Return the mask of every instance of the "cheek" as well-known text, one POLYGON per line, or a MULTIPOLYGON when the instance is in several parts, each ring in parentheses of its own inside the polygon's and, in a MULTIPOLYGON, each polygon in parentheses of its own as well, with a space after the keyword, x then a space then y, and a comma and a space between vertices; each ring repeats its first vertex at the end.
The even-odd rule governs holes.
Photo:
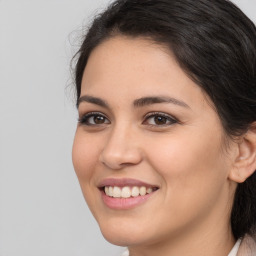
POLYGON ((72 158, 75 171, 81 184, 84 181, 88 181, 88 177, 89 179, 91 177, 93 173, 94 167, 97 161, 98 153, 99 148, 97 147, 97 143, 90 138, 90 136, 85 136, 82 131, 77 130, 74 140, 72 154, 72 158))
POLYGON ((207 172, 207 170, 217 166, 221 162, 222 158, 221 147, 222 144, 221 135, 217 137, 210 134, 205 133, 201 135, 191 134, 188 132, 184 132, 180 134, 172 134, 155 139, 153 136, 152 138, 147 146, 148 151, 149 159, 152 160, 152 164, 156 166, 158 165, 165 174, 171 173, 178 175, 184 173, 183 172, 188 174, 192 172, 195 173, 202 171, 207 172))
POLYGON ((165 200, 172 201, 172 205, 175 203, 177 207, 176 209, 177 213, 182 212, 182 210, 188 210, 188 205, 201 207, 201 208, 209 204, 207 202, 216 200, 226 181, 227 173, 227 166, 221 152, 221 135, 218 139, 210 134, 206 134, 199 136, 187 134, 184 133, 182 136, 171 136, 162 140, 158 140, 156 144, 152 139, 152 141, 155 145, 150 148, 154 149, 148 153, 151 160, 151 164, 158 173, 162 177, 163 185, 166 195, 165 200))
POLYGON ((94 139, 93 141, 91 136, 87 136, 81 131, 77 130, 74 140, 72 154, 73 165, 84 197, 91 211, 97 220, 97 216, 95 210, 97 207, 96 203, 98 198, 94 197, 98 194, 98 190, 95 184, 95 173, 99 152, 99 146, 94 139))

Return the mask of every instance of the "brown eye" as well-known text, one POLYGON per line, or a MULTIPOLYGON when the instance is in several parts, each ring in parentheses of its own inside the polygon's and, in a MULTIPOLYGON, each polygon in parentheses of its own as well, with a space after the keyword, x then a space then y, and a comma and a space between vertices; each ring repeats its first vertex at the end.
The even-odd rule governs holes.
POLYGON ((155 116, 154 119, 155 124, 158 125, 165 125, 167 122, 168 121, 166 117, 159 116, 155 116))
POLYGON ((105 120, 106 118, 102 116, 94 116, 93 119, 95 124, 101 124, 105 123, 105 120))
POLYGON ((97 125, 109 124, 110 122, 105 116, 99 113, 89 113, 79 119, 79 123, 83 124, 84 125, 90 126, 97 125))
POLYGON ((176 120, 172 117, 166 114, 162 113, 152 113, 147 116, 146 117, 144 122, 142 123, 145 124, 146 124, 154 126, 165 126, 172 125, 178 122, 177 120, 176 120))

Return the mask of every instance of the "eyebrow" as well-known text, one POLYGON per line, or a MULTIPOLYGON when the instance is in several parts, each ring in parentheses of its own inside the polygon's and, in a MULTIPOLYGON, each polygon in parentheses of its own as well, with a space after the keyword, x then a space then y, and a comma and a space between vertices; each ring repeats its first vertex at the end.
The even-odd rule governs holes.
POLYGON ((137 107, 141 107, 154 104, 161 103, 173 103, 171 104, 177 105, 183 107, 190 108, 186 103, 182 101, 171 97, 161 96, 154 96, 152 97, 143 97, 134 101, 134 106, 137 107))
POLYGON ((86 102, 101 106, 101 107, 108 108, 109 108, 109 106, 106 101, 103 100, 99 98, 87 95, 83 96, 82 96, 78 99, 77 104, 77 108, 78 108, 81 102, 86 102))
MULTIPOLYGON (((136 107, 142 107, 154 104, 161 103, 172 103, 172 104, 187 108, 190 108, 186 103, 182 101, 171 97, 161 96, 150 96, 148 97, 144 97, 134 100, 133 104, 135 108, 136 107)), ((77 102, 77 108, 78 108, 81 102, 86 102, 90 103, 106 108, 110 108, 107 102, 103 100, 100 98, 88 95, 86 95, 80 97, 77 102)))

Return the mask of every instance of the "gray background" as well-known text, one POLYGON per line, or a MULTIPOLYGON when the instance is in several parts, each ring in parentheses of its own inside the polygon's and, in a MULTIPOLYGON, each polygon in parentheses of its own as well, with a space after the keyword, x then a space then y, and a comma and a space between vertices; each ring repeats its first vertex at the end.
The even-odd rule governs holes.
MULTIPOLYGON (((72 142, 75 130, 77 115, 74 105, 74 100, 69 66, 71 58, 79 45, 79 37, 82 33, 82 26, 88 22, 98 10, 103 8, 109 1, 97 0, 0 0, 0 256, 100 256, 105 255, 118 256, 123 249, 109 244, 103 239, 98 228, 85 203, 72 166, 71 157, 72 142)), ((256 21, 256 0, 236 0, 235 2, 241 7, 250 18, 256 21)))

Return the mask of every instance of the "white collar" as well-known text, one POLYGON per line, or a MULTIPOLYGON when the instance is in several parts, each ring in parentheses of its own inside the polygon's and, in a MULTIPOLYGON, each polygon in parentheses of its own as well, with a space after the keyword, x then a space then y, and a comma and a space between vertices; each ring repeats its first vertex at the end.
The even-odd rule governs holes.
POLYGON ((236 256, 241 243, 241 239, 238 239, 236 243, 228 255, 229 256, 236 256))
POLYGON ((127 248, 121 255, 122 256, 129 256, 129 252, 127 248))

